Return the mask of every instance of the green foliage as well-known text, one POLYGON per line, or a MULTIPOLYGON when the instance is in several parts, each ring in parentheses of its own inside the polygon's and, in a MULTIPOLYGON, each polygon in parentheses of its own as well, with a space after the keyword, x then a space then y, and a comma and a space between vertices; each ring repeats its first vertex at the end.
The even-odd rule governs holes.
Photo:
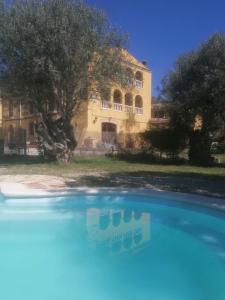
POLYGON ((202 134, 201 130, 196 130, 195 132, 194 130, 190 136, 190 147, 188 155, 191 162, 197 165, 199 164, 204 165, 208 165, 213 164, 214 160, 212 156, 211 158, 210 151, 210 145, 208 145, 206 144, 211 142, 210 141, 205 134, 202 134))
MULTIPOLYGON (((205 154, 208 153, 208 157, 204 156, 203 162, 206 160, 211 161, 210 150, 212 139, 216 132, 225 126, 225 72, 225 32, 214 34, 210 39, 201 45, 198 49, 180 57, 176 62, 174 70, 169 73, 164 79, 162 85, 162 94, 164 98, 171 101, 170 119, 172 128, 178 128, 191 138, 193 134, 195 118, 198 114, 202 119, 202 123, 201 134, 196 134, 195 138, 190 142, 190 147, 195 147, 189 152, 197 151, 197 145, 194 146, 195 143, 203 143, 202 148, 206 149, 205 154)), ((199 162, 201 162, 201 155, 197 155, 199 162)), ((190 155, 191 160, 194 156, 190 155)), ((195 158, 193 162, 197 162, 195 158)))
POLYGON ((214 154, 224 154, 225 152, 225 140, 218 142, 213 142, 211 146, 211 152, 214 154))
POLYGON ((70 124, 81 102, 87 99, 94 83, 96 89, 100 91, 114 82, 125 85, 129 76, 121 49, 123 48, 126 38, 109 25, 108 20, 102 12, 87 6, 79 1, 67 0, 28 0, 24 1, 14 1, 12 5, 3 8, 0 17, 0 46, 1 72, 0 82, 3 95, 8 98, 15 97, 32 103, 39 114, 41 126, 37 127, 41 138, 42 144, 47 151, 51 151, 57 158, 64 157, 76 147, 76 140, 73 134, 73 129, 70 124), (60 122, 56 123, 49 113, 49 106, 58 108, 60 122))
POLYGON ((148 130, 141 134, 142 137, 144 141, 148 146, 148 147, 154 151, 158 151, 161 153, 159 154, 166 153, 168 157, 175 158, 176 158, 179 153, 185 148, 186 142, 185 144, 185 139, 182 132, 169 128, 155 128, 157 129, 152 129, 148 130))

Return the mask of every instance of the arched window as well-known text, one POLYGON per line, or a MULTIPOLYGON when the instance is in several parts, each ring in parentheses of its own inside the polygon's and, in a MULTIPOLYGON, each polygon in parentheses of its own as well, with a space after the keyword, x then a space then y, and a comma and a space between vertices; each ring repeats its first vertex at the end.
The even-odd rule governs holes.
POLYGON ((131 221, 132 217, 132 211, 130 210, 125 210, 124 213, 123 219, 125 223, 129 223, 131 221))
POLYGON ((143 81, 143 76, 142 72, 138 71, 135 73, 135 79, 141 81, 143 81))
POLYGON ((140 95, 137 95, 135 98, 135 107, 142 108, 143 107, 143 103, 142 98, 140 95))
POLYGON ((137 220, 141 219, 142 215, 142 212, 136 211, 134 213, 134 219, 137 220))
POLYGON ((132 108, 133 104, 133 99, 132 94, 128 93, 125 95, 125 111, 128 112, 133 112, 133 106, 132 108))
POLYGON ((108 225, 109 227, 110 221, 109 214, 105 214, 100 216, 99 225, 101 230, 103 230, 107 229, 108 225))
POLYGON ((139 114, 143 114, 143 101, 141 96, 139 95, 138 94, 135 98, 135 113, 139 114))
POLYGON ((119 90, 115 90, 113 95, 114 109, 114 110, 121 111, 122 111, 122 94, 119 90))
POLYGON ((143 73, 139 71, 138 70, 135 74, 135 86, 138 88, 143 88, 143 73))
POLYGON ((119 90, 115 90, 113 95, 113 99, 114 103, 120 103, 121 105, 122 101, 122 94, 119 90))
POLYGON ((121 212, 115 212, 114 214, 113 212, 112 219, 112 223, 114 227, 118 227, 120 225, 122 217, 121 214, 121 212))

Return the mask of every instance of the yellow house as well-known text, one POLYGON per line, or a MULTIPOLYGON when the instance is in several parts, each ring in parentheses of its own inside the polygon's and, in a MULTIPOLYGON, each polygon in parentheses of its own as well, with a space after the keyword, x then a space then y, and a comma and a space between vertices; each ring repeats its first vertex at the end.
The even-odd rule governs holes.
MULTIPOLYGON (((75 135, 78 142, 78 149, 105 149, 110 148, 114 145, 118 145, 122 147, 131 147, 135 146, 137 140, 135 136, 138 133, 145 130, 151 117, 151 72, 148 68, 145 63, 142 63, 126 52, 129 62, 129 67, 133 71, 134 77, 132 86, 128 89, 123 89, 119 85, 111 87, 107 95, 102 96, 93 92, 88 99, 81 104, 73 120, 75 135)), ((3 124, 5 143, 6 149, 21 148, 26 144, 27 152, 32 152, 36 146, 35 126, 34 125, 37 116, 32 106, 25 104, 18 100, 12 101, 3 100, 3 107, 2 111, 3 117, 3 124)), ((52 113, 58 113, 53 111, 52 113)))
POLYGON ((101 147, 107 147, 114 144, 118 144, 124 147, 130 147, 135 141, 134 135, 145 130, 150 119, 151 115, 151 73, 145 64, 139 62, 129 54, 130 67, 134 74, 134 83, 132 87, 128 89, 123 89, 119 86, 112 86, 108 94, 103 97, 100 95, 92 94, 89 100, 80 107, 79 118, 74 118, 74 126, 78 143, 78 147, 96 148, 101 147))

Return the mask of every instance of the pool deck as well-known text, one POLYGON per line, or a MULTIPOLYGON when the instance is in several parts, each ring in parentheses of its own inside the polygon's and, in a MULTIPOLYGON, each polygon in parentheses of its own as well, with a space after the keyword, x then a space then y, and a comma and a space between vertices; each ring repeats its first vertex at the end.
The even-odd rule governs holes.
POLYGON ((187 194, 178 192, 174 192, 164 191, 159 189, 153 188, 145 189, 147 188, 126 188, 122 187, 120 188, 104 187, 106 188, 98 187, 94 188, 86 187, 68 187, 68 183, 63 178, 54 176, 36 175, 7 175, 5 176, 0 176, 0 193, 6 198, 39 197, 44 197, 65 196, 77 194, 81 193, 90 194, 96 194, 102 191, 109 193, 125 194, 130 192, 135 193, 141 194, 147 196, 153 196, 164 195, 171 197, 180 202, 195 204, 199 205, 216 210, 218 210, 223 213, 225 213, 225 200, 221 198, 203 196, 195 194, 187 194))
POLYGON ((0 191, 4 196, 8 197, 12 197, 19 196, 19 197, 32 195, 36 196, 40 196, 51 195, 56 191, 61 191, 67 189, 66 183, 62 178, 53 176, 39 175, 14 175, 16 176, 9 175, 4 176, 0 176, 0 191))

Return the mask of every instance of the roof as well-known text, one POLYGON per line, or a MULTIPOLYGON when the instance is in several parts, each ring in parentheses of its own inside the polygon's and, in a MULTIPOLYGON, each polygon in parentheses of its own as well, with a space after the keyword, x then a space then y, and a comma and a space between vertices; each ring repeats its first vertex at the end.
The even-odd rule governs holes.
POLYGON ((131 54, 125 49, 121 50, 123 51, 122 53, 127 61, 128 61, 132 64, 136 66, 149 72, 150 70, 147 66, 138 60, 131 54))

